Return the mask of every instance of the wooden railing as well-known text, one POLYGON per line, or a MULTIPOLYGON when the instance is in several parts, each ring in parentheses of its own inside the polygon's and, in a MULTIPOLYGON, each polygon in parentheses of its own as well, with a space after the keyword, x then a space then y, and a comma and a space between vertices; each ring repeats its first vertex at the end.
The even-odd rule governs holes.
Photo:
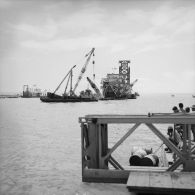
MULTIPOLYGON (((161 139, 163 143, 167 146, 174 152, 177 157, 176 161, 170 166, 162 170, 167 171, 175 171, 178 167, 182 167, 182 171, 195 171, 195 147, 191 141, 191 137, 187 137, 187 133, 189 136, 191 133, 191 125, 195 123, 195 114, 176 114, 178 115, 167 113, 156 114, 140 115, 87 115, 78 119, 81 124, 81 139, 82 161, 82 180, 86 182, 106 182, 121 183, 125 183, 128 177, 130 170, 125 170, 122 165, 113 158, 112 154, 141 124, 145 124, 153 133, 161 139), (182 150, 175 146, 154 124, 178 124, 176 123, 183 124, 184 128, 183 133, 183 146, 182 150), (112 148, 108 148, 108 124, 123 124, 121 123, 134 124, 115 144, 112 148), (116 170, 109 170, 109 162, 115 169, 116 170)), ((151 168, 147 167, 148 171, 156 170, 156 168, 151 168)))

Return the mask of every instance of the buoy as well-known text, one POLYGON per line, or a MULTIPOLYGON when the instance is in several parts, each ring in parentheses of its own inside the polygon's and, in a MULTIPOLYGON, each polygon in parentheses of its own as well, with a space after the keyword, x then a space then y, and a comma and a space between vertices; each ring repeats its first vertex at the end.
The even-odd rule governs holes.
POLYGON ((159 164, 159 160, 158 156, 157 156, 153 154, 148 154, 150 155, 147 155, 143 158, 140 160, 140 166, 158 166, 159 164))
POLYGON ((129 157, 129 162, 131 166, 140 166, 141 161, 142 157, 143 159, 145 155, 146 157, 147 154, 145 150, 141 148, 136 149, 138 150, 132 151, 132 154, 130 158, 129 157))

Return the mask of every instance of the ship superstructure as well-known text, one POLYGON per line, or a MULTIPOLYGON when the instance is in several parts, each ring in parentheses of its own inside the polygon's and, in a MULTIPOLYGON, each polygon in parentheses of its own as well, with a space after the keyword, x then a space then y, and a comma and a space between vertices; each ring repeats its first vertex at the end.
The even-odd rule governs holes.
POLYGON ((132 89, 133 85, 137 82, 137 78, 133 83, 130 83, 130 65, 129 67, 130 60, 123 60, 119 61, 120 65, 118 74, 113 73, 111 74, 107 74, 106 78, 103 78, 101 82, 102 96, 103 94, 104 99, 132 99, 137 97, 138 93, 132 91, 132 89))

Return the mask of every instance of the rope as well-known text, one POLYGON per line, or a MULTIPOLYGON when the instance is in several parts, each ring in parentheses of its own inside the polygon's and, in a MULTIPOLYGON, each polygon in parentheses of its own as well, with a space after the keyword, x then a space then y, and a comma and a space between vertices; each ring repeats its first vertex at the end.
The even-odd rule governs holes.
POLYGON ((158 152, 158 150, 162 147, 164 143, 162 143, 156 150, 154 153, 154 154, 158 152))

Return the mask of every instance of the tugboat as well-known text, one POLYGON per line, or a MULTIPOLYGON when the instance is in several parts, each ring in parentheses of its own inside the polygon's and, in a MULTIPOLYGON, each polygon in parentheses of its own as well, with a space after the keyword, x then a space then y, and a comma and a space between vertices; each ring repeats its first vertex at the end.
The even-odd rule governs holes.
POLYGON ((130 83, 130 67, 127 65, 131 62, 128 60, 123 60, 118 62, 121 64, 119 68, 119 73, 117 74, 111 73, 113 74, 107 74, 107 77, 102 79, 101 84, 102 94, 100 91, 93 81, 88 78, 87 79, 89 82, 91 86, 95 91, 99 98, 99 100, 118 100, 131 99, 135 99, 140 95, 136 92, 133 92, 132 88, 134 85, 138 80, 136 79, 134 82, 130 83))
POLYGON ((91 48, 93 49, 86 55, 87 59, 82 69, 81 68, 81 72, 75 85, 73 89, 72 85, 73 71, 73 69, 77 66, 75 65, 73 66, 66 75, 60 83, 53 93, 49 92, 48 91, 47 96, 43 96, 39 99, 43 102, 87 102, 98 101, 98 99, 94 96, 90 90, 86 90, 81 92, 79 96, 75 94, 75 91, 78 86, 78 85, 82 78, 84 73, 85 73, 87 66, 88 65, 92 55, 94 56, 94 52, 95 48, 91 48), (65 89, 63 95, 57 95, 56 93, 57 91, 60 87, 67 77, 69 77, 68 78, 65 89), (67 89, 68 87, 70 81, 70 89, 67 93, 67 89))

